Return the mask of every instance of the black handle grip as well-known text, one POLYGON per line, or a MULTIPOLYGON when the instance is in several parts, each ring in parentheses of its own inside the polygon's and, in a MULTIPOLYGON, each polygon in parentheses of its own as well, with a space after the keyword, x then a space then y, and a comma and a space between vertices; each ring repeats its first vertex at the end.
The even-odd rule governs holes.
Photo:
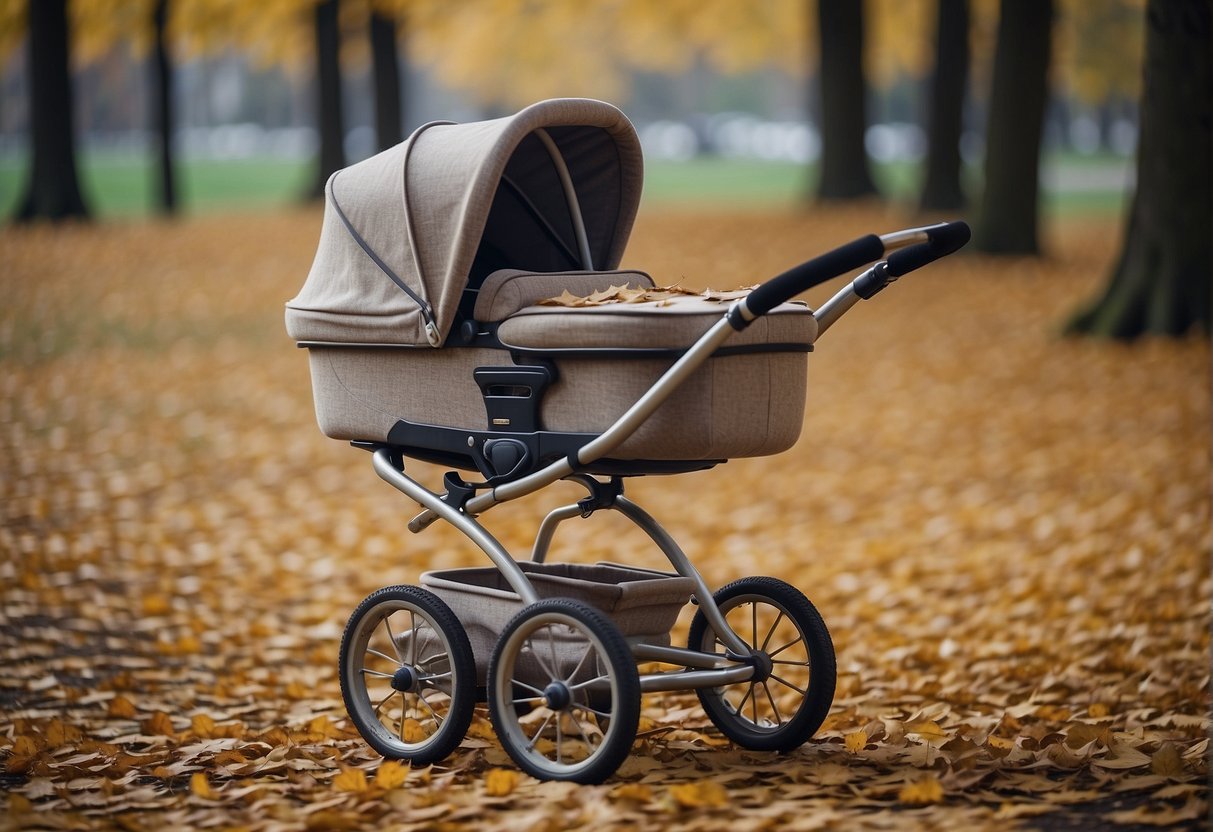
POLYGON ((887 271, 890 276, 899 277, 943 257, 953 253, 966 245, 971 236, 971 231, 966 222, 957 221, 927 231, 928 241, 911 246, 893 253, 887 258, 887 271))
POLYGON ((809 289, 842 274, 865 265, 883 256, 884 246, 877 235, 867 235, 792 268, 757 287, 745 298, 745 306, 756 316, 764 315, 776 306, 809 289))

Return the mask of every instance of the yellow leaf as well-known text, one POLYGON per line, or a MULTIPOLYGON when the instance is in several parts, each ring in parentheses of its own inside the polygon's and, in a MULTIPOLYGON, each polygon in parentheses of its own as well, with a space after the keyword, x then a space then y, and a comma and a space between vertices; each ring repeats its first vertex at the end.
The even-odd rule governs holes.
POLYGON ((197 714, 191 718, 191 728, 194 734, 200 738, 206 739, 215 737, 215 732, 216 724, 212 718, 205 714, 197 714))
POLYGON ((675 785, 671 786, 669 790, 670 795, 677 804, 686 808, 723 807, 728 804, 728 797, 726 789, 714 780, 700 780, 695 782, 675 785))
POLYGON ((210 787, 207 777, 203 772, 196 772, 191 775, 190 788, 192 793, 196 796, 205 799, 211 800, 217 797, 210 787))
POLYGON ((288 697, 292 699, 299 700, 307 698, 309 691, 303 684, 298 681, 293 681, 286 686, 285 692, 288 697))
POLYGON ((32 804, 27 798, 22 795, 16 794, 10 794, 8 804, 8 810, 10 815, 22 814, 32 811, 32 804))
POLYGON ((410 718, 406 718, 404 722, 403 731, 403 738, 405 743, 420 743, 425 741, 429 736, 418 720, 410 718))
POLYGON ((408 768, 398 761, 386 760, 379 766, 374 782, 376 786, 384 790, 389 790, 403 785, 408 776, 408 768))
POLYGON ((171 609, 171 605, 169 599, 162 595, 156 594, 150 594, 143 597, 142 602, 142 610, 144 615, 149 616, 160 616, 169 613, 171 609))
POLYGON ((1182 775, 1184 770, 1184 764, 1174 744, 1169 742, 1163 744, 1161 748, 1154 754, 1151 760, 1151 769, 1154 774, 1166 777, 1178 777, 1182 775))
POLYGON ((369 787, 365 774, 361 769, 344 767, 341 771, 333 780, 333 787, 339 791, 355 793, 366 792, 369 787))
POLYGON ((1108 716, 1110 712, 1109 706, 1104 703, 1098 702, 1090 705, 1088 709, 1088 715, 1093 718, 1102 718, 1108 716))
POLYGON ((638 803, 645 803, 651 801, 653 795, 649 786, 638 783, 624 783, 610 792, 610 798, 616 800, 623 800, 632 801, 638 803))
POLYGON ((906 733, 911 734, 915 734, 921 737, 929 743, 936 742, 942 742, 947 740, 947 733, 934 721, 925 720, 906 724, 904 727, 906 733))
POLYGON ((850 732, 845 735, 845 745, 848 750, 853 753, 857 753, 865 747, 868 741, 868 735, 863 729, 858 731, 850 732))
POLYGON ((109 717, 116 718, 133 719, 136 715, 136 710, 134 704, 124 696, 118 695, 109 701, 107 712, 109 717))
POLYGON ((50 721, 46 727, 46 738, 48 746, 53 748, 79 741, 83 736, 81 730, 57 718, 50 721))
POLYGON ((898 799, 901 803, 912 805, 922 805, 938 803, 942 802, 944 794, 942 786, 933 776, 916 782, 906 784, 899 792, 898 799))
POLYGON ((495 768, 488 771, 485 777, 485 793, 489 796, 496 797, 507 796, 516 788, 518 781, 518 773, 508 769, 495 768))

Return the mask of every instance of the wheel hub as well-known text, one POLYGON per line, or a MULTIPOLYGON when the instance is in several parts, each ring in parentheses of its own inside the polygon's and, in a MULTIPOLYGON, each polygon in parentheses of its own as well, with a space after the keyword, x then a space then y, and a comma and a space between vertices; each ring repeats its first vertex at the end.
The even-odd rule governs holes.
POLYGON ((767 680, 773 672, 773 661, 765 651, 756 651, 751 654, 750 660, 755 669, 754 675, 750 681, 760 683, 767 680))
POLYGON ((408 692, 412 691, 417 682, 418 675, 415 669, 409 666, 401 666, 394 674, 391 681, 391 686, 394 690, 402 692, 408 692))
POLYGON ((547 686, 543 692, 543 696, 546 706, 552 710, 561 711, 567 709, 570 705, 572 701, 572 694, 570 689, 565 683, 558 681, 554 681, 547 686))

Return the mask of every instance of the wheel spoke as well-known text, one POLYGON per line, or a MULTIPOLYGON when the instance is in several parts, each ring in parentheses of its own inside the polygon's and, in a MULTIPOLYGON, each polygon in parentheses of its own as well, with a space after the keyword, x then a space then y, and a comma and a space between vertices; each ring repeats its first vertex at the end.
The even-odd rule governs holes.
POLYGON ((605 680, 609 681, 609 675, 601 675, 569 687, 571 691, 576 691, 581 690, 591 685, 605 680))
POLYGON ((394 678, 393 674, 389 674, 363 667, 362 669, 362 673, 371 675, 376 677, 390 679, 394 678))
POLYGON ((803 636, 798 634, 796 638, 784 645, 768 654, 769 657, 773 659, 773 657, 795 645, 803 641, 803 636))
POLYGON ((401 742, 405 743, 404 731, 408 708, 404 692, 400 692, 402 703, 402 711, 400 716, 398 734, 401 742))
POLYGON ((807 668, 811 666, 811 662, 807 660, 802 662, 786 660, 780 660, 772 659, 772 664, 781 664, 807 668))
POLYGON ((544 697, 540 696, 536 696, 532 697, 528 697, 511 700, 511 704, 514 705, 522 704, 540 701, 544 701, 544 697))
POLYGON ((511 678, 511 682, 512 684, 533 692, 542 698, 544 694, 542 690, 515 678, 511 678))
POLYGON ((367 652, 383 659, 403 666, 404 664, 403 660, 391 657, 372 648, 368 647, 367 652))
POLYGON ((803 696, 807 696, 807 690, 801 688, 773 673, 770 673, 770 678, 784 685, 785 686, 794 690, 803 696))
POLYGON ((591 737, 585 730, 575 716, 572 708, 567 712, 570 719, 585 743, 590 748, 590 756, 597 752, 594 745, 591 737))
POLYGON ((756 687, 755 683, 751 683, 749 692, 751 696, 751 709, 753 716, 752 722, 756 725, 758 724, 758 699, 756 693, 756 687))
POLYGON ((577 708, 602 718, 610 719, 612 715, 609 713, 600 711, 586 705, 575 704, 571 707, 577 708))
POLYGON ((782 725, 783 721, 782 717, 768 686, 765 680, 761 684, 774 713, 777 725, 782 725))
POLYGON ((589 656, 593 649, 593 643, 588 643, 585 652, 572 672, 565 681, 565 684, 570 684, 575 677, 580 671, 586 660, 589 656))
POLYGON ((759 606, 754 602, 750 602, 751 610, 752 636, 751 647, 757 647, 758 643, 757 607, 759 606))
POLYGON ((562 724, 563 720, 561 715, 557 713, 556 726, 556 761, 558 765, 562 764, 562 755, 563 735, 562 724))
POLYGON ((441 727, 443 720, 431 706, 422 694, 418 691, 416 695, 418 699, 435 720, 438 727, 441 727))
MULTIPOLYGON (((548 636, 549 650, 552 662, 551 668, 552 680, 556 680, 559 676, 558 672, 559 668, 559 663, 556 656, 555 640, 554 635, 554 629, 550 624, 547 629, 548 636)), ((558 722, 558 730, 559 728, 559 720, 558 722)))
POLYGON ((781 609, 775 621, 771 626, 760 648, 759 649, 765 651, 779 624, 784 617, 784 613, 781 609))
MULTIPOLYGON (((390 613, 384 615, 382 620, 385 628, 388 634, 389 642, 393 647, 394 652, 398 655, 396 660, 402 665, 406 663, 397 641, 392 630, 390 622, 390 613)), ((385 658, 390 658, 368 647, 369 651, 385 658)))
POLYGON ((743 713, 746 703, 754 692, 754 683, 749 683, 747 692, 735 709, 736 713, 744 719, 744 713, 743 713))
POLYGON ((533 749, 536 743, 550 722, 555 712, 550 712, 544 720, 537 731, 532 737, 528 743, 527 749, 533 749))
POLYGON ((447 679, 451 677, 452 673, 449 671, 442 673, 423 676, 418 677, 417 681, 422 682, 430 682, 434 680, 447 679))
POLYGON ((374 707, 374 712, 378 717, 383 707, 398 691, 392 690, 374 707))
POLYGON ((411 626, 410 635, 410 651, 411 659, 409 664, 416 665, 417 647, 418 636, 416 622, 416 616, 414 611, 410 609, 410 622, 411 626))
POLYGON ((536 630, 536 634, 532 634, 531 641, 531 652, 542 671, 548 674, 550 680, 554 680, 558 677, 553 669, 549 667, 544 659, 541 655, 537 645, 536 630))

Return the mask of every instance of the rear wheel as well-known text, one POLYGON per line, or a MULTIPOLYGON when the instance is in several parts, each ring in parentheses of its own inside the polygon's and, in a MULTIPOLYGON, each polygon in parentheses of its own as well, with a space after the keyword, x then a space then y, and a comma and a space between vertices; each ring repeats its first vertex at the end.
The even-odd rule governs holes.
POLYGON ((461 624, 444 602, 428 591, 411 585, 382 588, 365 599, 352 614, 343 636, 339 661, 340 688, 350 717, 365 741, 384 757, 409 760, 420 765, 435 762, 448 756, 461 742, 470 724, 475 703, 476 675, 472 648, 461 624))
MULTIPOLYGON (((750 680, 696 691, 707 716, 729 739, 748 750, 789 751, 799 747, 815 733, 829 712, 836 684, 836 661, 832 642, 821 616, 803 593, 783 581, 767 577, 748 577, 729 584, 713 595, 729 627, 747 644, 756 661, 756 673, 750 680)), ((701 610, 697 611, 690 627, 689 648, 700 652, 721 653, 726 649, 701 610)))
POLYGON ((611 776, 629 753, 639 722, 641 694, 637 669, 626 641, 612 621, 596 609, 569 599, 544 599, 521 610, 506 627, 494 650, 488 673, 490 715, 501 745, 520 768, 540 780, 566 780, 584 784, 598 784, 611 776))

